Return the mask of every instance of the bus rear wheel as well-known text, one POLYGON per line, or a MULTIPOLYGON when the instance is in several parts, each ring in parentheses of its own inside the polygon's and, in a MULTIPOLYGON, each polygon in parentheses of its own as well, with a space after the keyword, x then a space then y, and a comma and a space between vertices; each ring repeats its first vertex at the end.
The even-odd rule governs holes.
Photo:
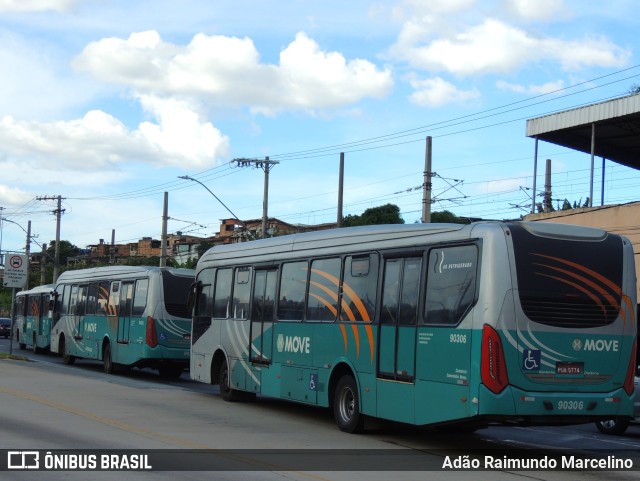
POLYGON ((75 356, 71 355, 67 352, 66 342, 64 338, 65 337, 62 337, 60 342, 59 351, 58 351, 62 356, 64 365, 70 365, 74 364, 75 360, 75 356))
POLYGON ((619 417, 621 418, 615 418, 608 420, 602 421, 598 421, 595 423, 597 428, 601 433, 611 435, 622 435, 627 429, 630 423, 628 419, 619 417))
POLYGON ((108 374, 115 374, 117 371, 116 364, 113 362, 111 352, 110 343, 107 342, 103 348, 103 356, 104 372, 108 374))
POLYGON ((359 395, 356 382, 352 375, 348 374, 341 377, 336 386, 333 405, 334 419, 340 430, 349 433, 358 433, 363 431, 364 425, 364 417, 360 411, 359 395))

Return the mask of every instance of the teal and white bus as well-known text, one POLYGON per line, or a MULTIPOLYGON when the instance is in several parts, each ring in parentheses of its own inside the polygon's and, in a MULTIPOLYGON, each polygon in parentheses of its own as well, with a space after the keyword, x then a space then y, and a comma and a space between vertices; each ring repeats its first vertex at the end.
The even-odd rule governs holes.
POLYGON ((190 269, 179 269, 142 266, 113 266, 63 272, 58 279, 55 287, 54 322, 51 333, 51 352, 62 354, 65 364, 71 364, 78 358, 101 360, 107 373, 115 373, 118 369, 133 367, 158 369, 161 376, 168 377, 178 377, 189 364, 191 313, 187 306, 189 292, 194 280, 194 271, 190 269))
POLYGON ((337 425, 345 432, 361 431, 365 415, 418 425, 456 424, 471 429, 492 423, 527 424, 573 424, 620 416, 631 416, 633 408, 636 338, 636 280, 632 246, 626 238, 597 229, 540 222, 485 222, 468 225, 434 224, 368 226, 298 234, 212 248, 199 259, 196 276, 190 374, 193 380, 220 385, 220 393, 225 400, 243 399, 258 394, 332 408, 337 425))
POLYGON ((52 297, 54 286, 49 284, 18 292, 15 301, 15 338, 18 343, 21 350, 28 348, 33 349, 34 353, 37 353, 48 350, 50 346, 51 328, 51 317, 50 300, 52 297))

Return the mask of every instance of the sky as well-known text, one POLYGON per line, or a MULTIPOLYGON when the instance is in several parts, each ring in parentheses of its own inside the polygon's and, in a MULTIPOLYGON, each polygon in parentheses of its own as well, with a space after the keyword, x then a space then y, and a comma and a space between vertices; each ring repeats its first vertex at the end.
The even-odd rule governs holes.
MULTIPOLYGON (((366 209, 390 203, 397 205, 406 224, 421 221, 426 137, 432 137, 432 210, 485 219, 516 219, 532 210, 534 140, 525 136, 526 119, 626 95, 640 83, 637 31, 640 23, 636 1, 628 0, 350 0, 181 0, 0 0, 0 214, 3 218, 0 242, 1 252, 25 252, 27 224, 31 222, 32 252, 55 239, 57 196, 62 198, 60 238, 82 248, 100 241, 126 243, 161 235, 164 192, 168 193, 168 233, 214 236, 223 218, 257 219, 262 217, 265 173, 255 163, 242 167, 234 159, 270 159, 268 215, 292 224, 317 224, 337 221, 340 152, 344 153, 344 215, 359 215, 366 209)), ((551 159, 554 202, 584 203, 589 195, 590 156, 540 141, 536 198, 544 183, 544 159, 551 159)), ((605 199, 596 184, 593 205, 638 201, 639 173, 611 161, 597 161, 595 179, 605 178, 605 199)))

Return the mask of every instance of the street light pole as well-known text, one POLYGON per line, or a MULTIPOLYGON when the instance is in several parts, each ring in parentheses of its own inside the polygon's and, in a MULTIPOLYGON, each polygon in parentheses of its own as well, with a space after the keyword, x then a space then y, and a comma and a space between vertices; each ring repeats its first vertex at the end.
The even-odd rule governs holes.
POLYGON ((234 219, 238 220, 242 225, 244 230, 248 233, 247 227, 244 221, 243 221, 235 214, 203 183, 196 179, 186 175, 177 177, 181 179, 193 181, 199 184, 205 188, 224 208, 232 215, 234 219))

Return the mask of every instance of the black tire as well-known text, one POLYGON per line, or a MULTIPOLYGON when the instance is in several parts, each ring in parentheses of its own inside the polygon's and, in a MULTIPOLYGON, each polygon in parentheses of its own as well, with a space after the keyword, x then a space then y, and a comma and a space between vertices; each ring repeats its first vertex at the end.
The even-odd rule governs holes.
POLYGON ((230 381, 229 379, 230 375, 228 367, 227 361, 225 358, 220 365, 219 374, 219 384, 220 394, 222 398, 226 401, 230 402, 234 402, 239 401, 241 397, 238 391, 234 390, 230 385, 230 381))
POLYGON ((37 337, 35 331, 33 334, 33 350, 34 354, 38 354, 42 351, 41 350, 37 345, 37 337))
POLYGON ((603 421, 598 421, 595 423, 597 428, 601 433, 611 435, 622 435, 626 431, 630 424, 630 420, 626 418, 614 418, 609 420, 603 421))
POLYGON ((335 388, 334 395, 333 409, 335 421, 341 431, 349 433, 361 433, 364 429, 364 417, 360 411, 360 405, 359 394, 356 382, 352 375, 348 374, 340 378, 335 388))
POLYGON ((107 342, 103 348, 103 368, 105 373, 110 374, 115 374, 117 371, 116 363, 114 363, 112 359, 111 352, 110 343, 107 342))
POLYGON ((70 365, 74 364, 75 360, 75 356, 68 354, 66 347, 66 342, 63 336, 60 341, 59 352, 59 353, 62 357, 64 365, 70 365))

